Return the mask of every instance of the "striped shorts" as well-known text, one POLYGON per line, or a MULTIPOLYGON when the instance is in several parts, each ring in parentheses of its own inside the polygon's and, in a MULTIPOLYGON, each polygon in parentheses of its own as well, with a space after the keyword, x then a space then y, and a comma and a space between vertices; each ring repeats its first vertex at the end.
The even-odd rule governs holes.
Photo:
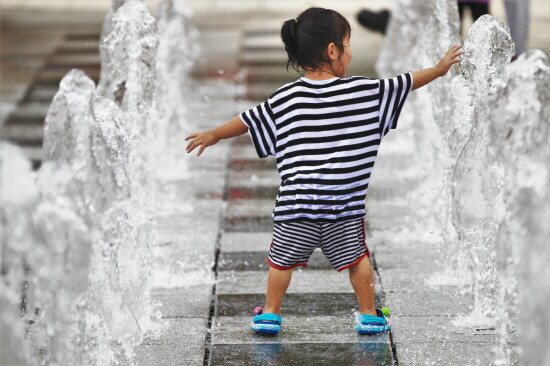
POLYGON ((300 266, 307 266, 308 259, 318 246, 335 270, 341 271, 357 264, 366 256, 371 257, 365 241, 365 234, 364 219, 354 220, 334 223, 288 222, 274 223, 274 233, 268 257, 268 265, 278 269, 289 269, 300 266))

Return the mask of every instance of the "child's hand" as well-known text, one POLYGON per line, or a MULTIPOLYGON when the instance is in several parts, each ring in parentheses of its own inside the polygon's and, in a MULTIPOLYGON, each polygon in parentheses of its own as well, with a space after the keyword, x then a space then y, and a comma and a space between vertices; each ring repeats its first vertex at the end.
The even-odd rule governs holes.
POLYGON ((219 140, 218 136, 211 130, 202 132, 196 133, 190 135, 185 138, 186 141, 192 139, 189 143, 186 149, 187 153, 192 152, 196 147, 200 146, 196 156, 200 156, 200 155, 206 147, 216 144, 219 140))
POLYGON ((462 45, 455 45, 450 48, 441 59, 435 67, 439 76, 445 76, 448 71, 453 64, 458 63, 462 61, 459 57, 460 55, 464 54, 464 51, 460 51, 462 45))

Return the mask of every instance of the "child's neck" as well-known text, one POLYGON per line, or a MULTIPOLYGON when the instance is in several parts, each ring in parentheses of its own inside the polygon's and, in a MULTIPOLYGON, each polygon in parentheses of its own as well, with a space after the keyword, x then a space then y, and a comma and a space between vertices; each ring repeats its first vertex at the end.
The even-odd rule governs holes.
POLYGON ((304 75, 304 77, 309 79, 316 80, 325 80, 334 78, 339 76, 334 74, 331 70, 324 70, 320 69, 322 70, 308 70, 304 75))

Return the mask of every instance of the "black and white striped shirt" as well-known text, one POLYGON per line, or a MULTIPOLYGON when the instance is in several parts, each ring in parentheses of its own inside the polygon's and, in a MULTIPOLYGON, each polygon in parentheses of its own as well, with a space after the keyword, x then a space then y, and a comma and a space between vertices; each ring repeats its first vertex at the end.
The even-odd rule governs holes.
POLYGON ((365 216, 365 199, 370 178, 381 140, 390 130, 396 128, 399 114, 412 87, 412 75, 408 73, 389 79, 375 79, 357 76, 324 80, 312 80, 303 77, 280 88, 261 104, 240 114, 240 118, 248 126, 251 139, 259 157, 275 156, 281 180, 281 184, 273 213, 273 220, 278 222, 302 220, 316 222, 331 222, 358 219, 365 216))

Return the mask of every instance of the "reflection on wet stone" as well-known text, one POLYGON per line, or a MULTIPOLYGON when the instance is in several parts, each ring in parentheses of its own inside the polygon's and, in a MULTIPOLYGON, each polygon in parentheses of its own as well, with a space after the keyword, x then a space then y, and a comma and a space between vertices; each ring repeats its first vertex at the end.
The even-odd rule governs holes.
POLYGON ((217 345, 211 357, 211 365, 215 366, 267 365, 274 366, 278 365, 313 366, 321 365, 332 366, 336 365, 349 366, 388 366, 393 365, 391 346, 387 343, 352 343, 346 344, 330 343, 326 344, 320 343, 289 344, 271 343, 262 343, 258 342, 244 345, 217 345))

